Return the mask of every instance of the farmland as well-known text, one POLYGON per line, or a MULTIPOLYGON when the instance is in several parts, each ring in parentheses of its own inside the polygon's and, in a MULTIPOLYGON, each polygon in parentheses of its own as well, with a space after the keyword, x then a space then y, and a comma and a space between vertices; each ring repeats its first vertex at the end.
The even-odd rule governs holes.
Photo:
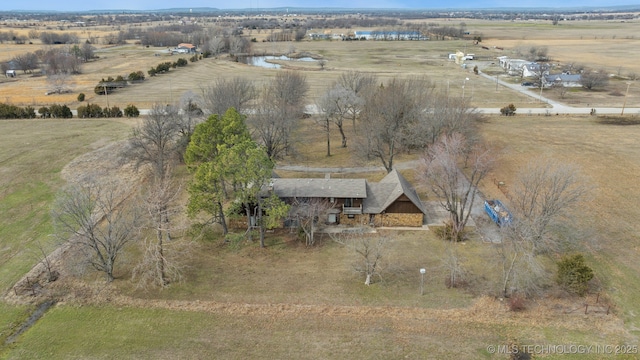
MULTIPOLYGON (((51 288, 62 300, 13 344, 0 346, 0 358, 130 358, 236 358, 507 358, 488 349, 488 345, 531 344, 638 345, 640 283, 638 206, 640 190, 634 183, 640 174, 639 126, 607 124, 591 116, 521 116, 511 117, 490 116, 480 126, 481 137, 500 154, 497 166, 480 188, 488 197, 505 198, 493 181, 498 180, 510 185, 521 165, 541 154, 577 164, 595 188, 580 217, 590 266, 594 268, 600 292, 578 299, 552 292, 528 304, 527 310, 513 313, 495 293, 500 272, 495 249, 475 235, 460 245, 471 280, 467 289, 447 289, 442 257, 448 245, 429 231, 388 231, 392 240, 381 279, 368 288, 353 270, 354 254, 325 238, 318 247, 307 248, 288 231, 270 233, 265 250, 252 243, 234 249, 223 244, 216 230, 193 240, 182 281, 163 290, 136 287, 130 279, 140 249, 131 248, 114 283, 108 284, 96 273, 74 274, 72 267, 63 267, 63 277, 51 288), (426 267, 425 295, 419 295, 419 268, 426 267), (583 303, 594 304, 594 310, 585 314, 583 303)), ((7 338, 35 305, 11 295, 13 286, 38 260, 35 254, 39 242, 49 250, 55 247, 49 215, 50 204, 67 179, 103 166, 135 183, 135 174, 114 166, 113 144, 128 137, 137 120, 38 119, 34 120, 0 120, 0 216, 2 220, 0 255, 0 287, 7 296, 0 304, 0 340, 7 338)), ((466 21, 470 30, 480 32, 488 49, 473 48, 474 54, 488 58, 502 53, 493 46, 515 51, 516 46, 547 45, 552 58, 563 62, 580 61, 621 74, 604 91, 571 93, 566 102, 580 106, 620 106, 626 83, 622 75, 640 71, 638 63, 614 55, 640 50, 634 37, 640 23, 576 22, 555 27, 533 23, 466 21)), ((355 69, 376 74, 384 80, 397 76, 426 76, 454 96, 462 96, 462 81, 473 73, 447 61, 447 54, 474 44, 460 40, 417 42, 365 42, 307 41, 288 43, 255 43, 256 53, 307 52, 328 60, 324 70, 313 64, 286 64, 303 72, 311 86, 310 103, 343 71, 355 69)), ((98 79, 146 69, 165 59, 154 54, 160 50, 131 45, 98 50, 99 59, 84 65, 71 94, 45 96, 45 79, 22 74, 15 80, 0 82, 0 101, 35 106, 63 102, 75 109, 77 92, 87 93, 89 101, 105 106, 108 98, 92 93, 98 79)), ((201 60, 109 95, 108 102, 122 106, 132 102, 141 108, 177 101, 187 89, 197 93, 215 78, 241 76, 265 83, 277 71, 253 67, 223 58, 201 60)), ((299 158, 284 161, 307 166, 353 166, 356 161, 348 149, 336 149, 332 158, 323 157, 323 135, 308 118, 302 121, 297 141, 304 144, 299 158)), ((472 76, 472 88, 465 93, 476 107, 499 107, 511 102, 520 108, 546 106, 533 99, 495 86, 491 81, 472 76)), ((632 89, 625 101, 628 107, 640 107, 640 91, 632 89)), ((21 51, 33 45, 5 45, 9 51, 21 51)), ((604 355, 592 353, 573 357, 600 359, 604 355)), ((481 70, 492 71, 491 61, 481 63, 481 70)), ((384 174, 375 172, 363 175, 376 180, 384 174)), ((400 161, 414 160, 419 154, 407 154, 400 161)), ((408 180, 416 178, 412 170, 403 170, 408 180)), ((190 237, 186 228, 179 236, 190 237)))

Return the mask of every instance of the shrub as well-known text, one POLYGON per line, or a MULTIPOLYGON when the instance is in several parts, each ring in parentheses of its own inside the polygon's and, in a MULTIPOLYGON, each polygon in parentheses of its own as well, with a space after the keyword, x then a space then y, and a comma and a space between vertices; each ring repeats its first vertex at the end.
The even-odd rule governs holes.
POLYGON ((141 71, 136 71, 138 72, 133 72, 128 75, 128 80, 131 82, 137 82, 145 80, 145 76, 143 72, 141 71))
POLYGON ((443 225, 445 226, 438 227, 434 227, 434 233, 443 240, 460 242, 464 240, 466 235, 464 230, 458 233, 456 239, 453 239, 453 226, 449 221, 443 225))
POLYGON ((38 113, 39 113, 41 118, 50 118, 51 116, 51 115, 50 111, 48 107, 42 107, 38 109, 38 113))
POLYGON ((522 295, 517 293, 512 295, 509 299, 509 309, 514 312, 521 311, 526 309, 526 298, 522 295))
POLYGON ((501 114, 505 116, 511 116, 515 115, 516 109, 515 105, 513 104, 509 104, 509 105, 504 107, 500 109, 501 114))
POLYGON ((77 98, 77 99, 79 102, 83 102, 85 99, 85 95, 84 93, 80 93, 77 98))
POLYGON ((582 296, 586 294, 588 287, 588 283, 594 276, 593 271, 590 267, 586 265, 582 254, 577 254, 570 256, 565 256, 557 263, 558 269, 556 280, 559 285, 569 292, 582 296))
POLYGON ((128 117, 137 117, 141 114, 140 113, 138 109, 135 105, 131 104, 129 104, 124 110, 124 115, 128 117))
POLYGON ((73 116, 71 111, 69 107, 65 105, 61 105, 55 104, 51 106, 50 106, 48 110, 51 117, 58 118, 72 118, 73 116))
MULTIPOLYGON (((181 67, 187 66, 188 62, 186 59, 182 58, 181 58, 176 61, 176 66, 181 67)), ((197 60, 197 56, 196 54, 196 58, 197 60)))
POLYGON ((0 118, 7 119, 30 119, 36 117, 35 109, 30 106, 23 108, 18 107, 14 105, 0 104, 0 118))
POLYGON ((115 106, 110 107, 112 108, 105 107, 103 110, 103 115, 106 117, 121 117, 123 116, 123 112, 121 111, 119 107, 115 106))
POLYGON ((78 118, 96 118, 103 117, 103 113, 102 109, 99 105, 95 104, 89 104, 85 106, 81 106, 77 108, 77 114, 78 118))

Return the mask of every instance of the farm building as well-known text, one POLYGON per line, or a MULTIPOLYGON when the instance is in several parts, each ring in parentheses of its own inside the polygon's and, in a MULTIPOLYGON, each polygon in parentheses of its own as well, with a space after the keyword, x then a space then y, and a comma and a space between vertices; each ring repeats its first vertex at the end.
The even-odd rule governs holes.
POLYGON ((358 40, 428 40, 428 38, 417 31, 386 31, 382 30, 376 31, 363 31, 359 30, 354 32, 354 38, 358 40))
POLYGON ((5 76, 8 77, 16 77, 17 75, 16 70, 6 70, 5 76))
MULTIPOLYGON (((322 178, 273 178, 263 190, 261 196, 266 197, 274 194, 291 206, 294 213, 296 206, 316 201, 324 203, 328 209, 323 217, 317 221, 329 225, 355 225, 419 227, 423 225, 425 212, 425 208, 415 190, 407 180, 394 169, 379 182, 369 182, 365 179, 336 179, 329 176, 322 178)), ((282 227, 289 226, 291 219, 285 219, 282 227)), ((240 223, 247 224, 246 219, 240 223)))

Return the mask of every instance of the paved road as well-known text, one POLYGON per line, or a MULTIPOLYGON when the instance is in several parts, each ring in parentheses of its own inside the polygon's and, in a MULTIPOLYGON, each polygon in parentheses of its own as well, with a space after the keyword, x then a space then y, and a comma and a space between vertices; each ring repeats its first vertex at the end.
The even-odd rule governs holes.
MULTIPOLYGON (((518 108, 516 113, 520 115, 533 114, 542 114, 546 115, 565 114, 582 114, 589 115, 592 109, 596 109, 596 114, 622 114, 622 108, 610 107, 572 107, 567 105, 542 96, 539 92, 533 91, 531 87, 527 87, 502 81, 492 76, 482 73, 478 74, 493 82, 497 81, 499 85, 521 93, 551 106, 548 108, 518 108)), ((477 110, 487 114, 500 114, 499 108, 480 108, 477 110)), ((640 114, 640 108, 633 108, 625 107, 624 114, 640 114)))

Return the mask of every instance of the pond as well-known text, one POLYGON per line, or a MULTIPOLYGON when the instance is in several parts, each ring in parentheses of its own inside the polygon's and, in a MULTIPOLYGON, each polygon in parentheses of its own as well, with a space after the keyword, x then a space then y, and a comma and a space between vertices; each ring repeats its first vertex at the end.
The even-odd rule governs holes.
POLYGON ((249 65, 257 66, 266 68, 277 69, 281 68, 280 64, 273 63, 269 61, 275 60, 288 61, 294 61, 311 62, 316 60, 310 57, 293 58, 283 55, 279 56, 249 56, 241 58, 238 60, 249 65))

